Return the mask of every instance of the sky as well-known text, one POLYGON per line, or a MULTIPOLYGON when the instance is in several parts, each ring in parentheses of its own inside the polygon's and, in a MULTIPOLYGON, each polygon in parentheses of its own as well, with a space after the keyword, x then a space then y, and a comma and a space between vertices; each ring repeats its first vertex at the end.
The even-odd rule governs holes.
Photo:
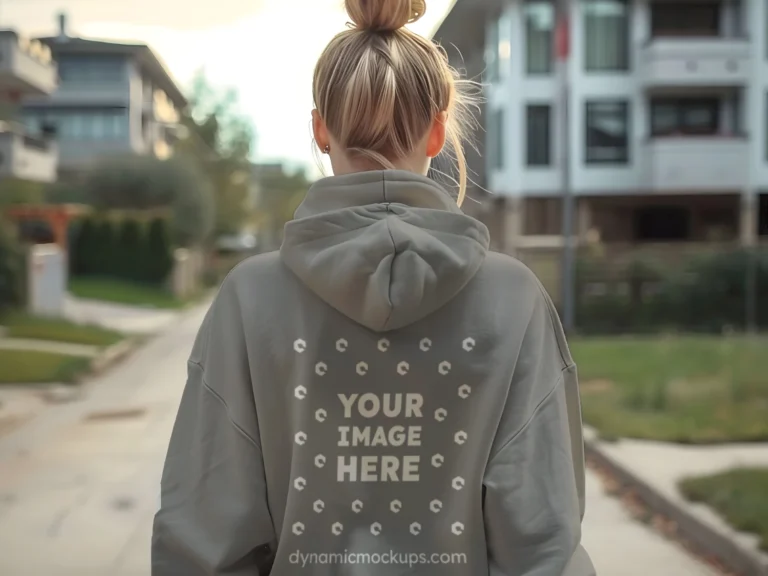
MULTIPOLYGON (((239 110, 251 119, 257 132, 256 161, 286 161, 292 164, 303 164, 316 174, 315 157, 312 152, 311 127, 311 77, 316 60, 333 35, 343 30, 347 19, 341 0, 200 0, 196 3, 185 0, 0 0, 0 28, 12 27, 26 35, 51 35, 57 31, 57 13, 67 12, 69 35, 148 43, 161 58, 181 87, 186 88, 197 70, 203 69, 213 85, 219 89, 235 88, 239 95, 239 110)), ((426 36, 438 25, 452 0, 428 0, 426 15, 411 28, 426 36)))

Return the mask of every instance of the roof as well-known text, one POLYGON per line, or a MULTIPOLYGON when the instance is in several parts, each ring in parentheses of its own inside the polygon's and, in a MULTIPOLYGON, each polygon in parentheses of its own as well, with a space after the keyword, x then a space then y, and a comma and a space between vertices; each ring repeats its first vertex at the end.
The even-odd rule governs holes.
POLYGON ((450 0, 450 4, 443 14, 439 22, 436 23, 432 29, 429 36, 429 37, 433 39, 453 11, 455 7, 458 0, 450 0))
POLYGON ((148 45, 137 43, 121 43, 86 39, 74 37, 42 37, 36 39, 49 46, 55 59, 58 54, 98 54, 131 56, 137 59, 144 71, 163 89, 174 104, 181 109, 188 105, 188 101, 161 60, 148 45))

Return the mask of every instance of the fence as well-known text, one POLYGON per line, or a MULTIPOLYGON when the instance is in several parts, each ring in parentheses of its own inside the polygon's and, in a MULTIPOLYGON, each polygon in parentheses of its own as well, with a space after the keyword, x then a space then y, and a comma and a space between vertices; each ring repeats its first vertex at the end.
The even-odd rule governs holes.
MULTIPOLYGON (((657 244, 644 246, 600 245, 578 250, 575 280, 575 312, 576 328, 580 333, 609 334, 671 331, 692 332, 711 332, 756 330, 768 330, 768 243, 749 249, 727 244, 657 244)), ((519 251, 518 257, 536 273, 558 305, 560 301, 561 283, 560 266, 563 250, 559 248, 526 248, 519 251)))

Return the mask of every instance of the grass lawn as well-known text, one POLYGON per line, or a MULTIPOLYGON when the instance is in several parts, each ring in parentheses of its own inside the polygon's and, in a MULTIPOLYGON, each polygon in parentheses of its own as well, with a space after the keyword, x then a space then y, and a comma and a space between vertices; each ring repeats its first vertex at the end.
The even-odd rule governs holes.
POLYGON ((604 438, 630 437, 689 443, 712 443, 734 441, 768 441, 768 371, 764 370, 768 353, 768 339, 740 337, 655 337, 657 338, 572 339, 571 349, 579 369, 585 422, 596 428, 604 438))
POLYGON ((720 474, 704 477, 687 479, 681 482, 680 487, 684 495, 690 500, 707 504, 718 512, 727 522, 740 531, 755 533, 760 537, 760 547, 768 552, 768 469, 751 469, 745 468, 730 471, 720 474))
POLYGON ((108 346, 116 343, 125 338, 122 334, 96 326, 76 324, 65 320, 49 318, 36 317, 21 313, 12 313, 0 319, 0 324, 8 328, 7 336, 11 338, 34 339, 97 346, 108 346))
POLYGON ((25 351, 0 349, 0 384, 15 383, 41 383, 56 382, 73 383, 78 375, 88 370, 92 360, 88 358, 35 351, 25 351))
POLYGON ((97 300, 129 305, 144 306, 157 308, 172 309, 182 308, 187 305, 188 301, 176 299, 170 292, 162 288, 138 284, 112 279, 90 278, 72 278, 69 284, 69 289, 72 294, 80 298, 97 300))

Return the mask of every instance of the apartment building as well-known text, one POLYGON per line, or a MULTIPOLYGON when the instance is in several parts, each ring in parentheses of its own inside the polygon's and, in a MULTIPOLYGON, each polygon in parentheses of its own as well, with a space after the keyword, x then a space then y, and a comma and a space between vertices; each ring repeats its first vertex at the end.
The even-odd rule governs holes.
POLYGON ((76 176, 99 159, 109 155, 132 154, 153 154, 161 158, 170 156, 176 138, 180 112, 187 104, 187 100, 158 57, 147 45, 106 42, 69 36, 66 15, 59 16, 59 33, 55 36, 38 39, 51 50, 58 65, 59 88, 47 98, 26 98, 22 117, 31 132, 41 132, 49 125, 55 127, 60 148, 59 173, 64 177, 76 176))
MULTIPOLYGON (((581 240, 598 239, 605 243, 755 241, 758 234, 768 235, 768 9, 767 2, 742 0, 571 0, 568 29, 570 56, 568 62, 568 157, 571 187, 577 203, 576 230, 581 240)), ((505 245, 556 245, 560 240, 563 179, 557 143, 564 134, 555 69, 555 6, 551 0, 458 0, 434 37, 446 46, 457 44, 469 73, 482 73, 487 101, 483 118, 486 148, 483 162, 473 166, 496 199, 485 213, 505 245)))
POLYGON ((11 30, 0 30, 0 179, 17 179, 44 182, 55 181, 58 155, 57 146, 52 134, 47 132, 34 135, 27 132, 23 124, 17 120, 17 113, 20 102, 26 97, 33 96, 44 98, 55 90, 57 85, 57 68, 51 57, 49 49, 42 44, 28 39, 11 30))

